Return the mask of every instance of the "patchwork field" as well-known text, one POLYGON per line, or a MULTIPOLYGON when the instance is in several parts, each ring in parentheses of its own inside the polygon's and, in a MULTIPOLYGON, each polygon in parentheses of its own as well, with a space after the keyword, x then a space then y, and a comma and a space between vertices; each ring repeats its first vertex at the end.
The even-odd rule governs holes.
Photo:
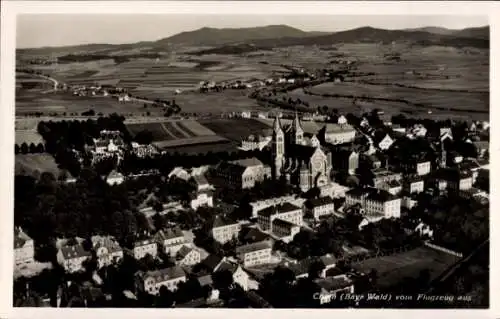
POLYGON ((395 255, 378 258, 372 258, 353 265, 356 270, 366 273, 370 273, 371 269, 376 269, 378 274, 378 281, 380 288, 388 287, 399 282, 405 277, 416 278, 422 270, 429 269, 431 273, 431 278, 435 278, 441 274, 447 267, 458 261, 457 257, 425 247, 419 248, 395 255))
POLYGON ((201 124, 213 131, 217 134, 231 140, 238 142, 252 134, 256 135, 266 133, 272 128, 268 124, 263 123, 256 119, 249 119, 244 118, 240 119, 221 119, 200 121, 201 124))
POLYGON ((128 130, 133 136, 140 132, 145 130, 150 131, 153 135, 153 141, 156 146, 162 149, 192 145, 218 143, 228 142, 226 138, 217 135, 212 131, 194 120, 184 120, 182 121, 166 121, 146 123, 132 123, 126 124, 128 130))

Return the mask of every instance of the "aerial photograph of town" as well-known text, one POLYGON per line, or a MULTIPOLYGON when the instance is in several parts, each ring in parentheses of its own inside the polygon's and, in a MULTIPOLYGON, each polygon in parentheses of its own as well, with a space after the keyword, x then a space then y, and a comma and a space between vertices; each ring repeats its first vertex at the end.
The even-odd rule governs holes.
POLYGON ((13 307, 162 308, 448 308, 486 309, 490 307, 489 147, 490 133, 490 30, 488 16, 292 16, 248 15, 232 16, 61 14, 25 14, 17 16, 15 71, 15 134, 13 307))

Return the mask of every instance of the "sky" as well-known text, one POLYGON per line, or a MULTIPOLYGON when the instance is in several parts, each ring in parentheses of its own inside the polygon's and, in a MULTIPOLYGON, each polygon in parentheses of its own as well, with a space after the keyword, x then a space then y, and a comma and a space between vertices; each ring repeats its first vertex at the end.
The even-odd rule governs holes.
POLYGON ((143 41, 152 41, 171 36, 180 32, 196 30, 203 27, 224 28, 237 28, 284 24, 306 31, 323 31, 332 32, 346 30, 366 26, 387 29, 400 29, 430 26, 443 27, 457 29, 489 25, 487 16, 421 16, 399 15, 395 16, 377 15, 350 16, 344 15, 306 15, 302 16, 284 15, 221 15, 139 14, 133 15, 125 14, 23 14, 17 16, 17 27, 16 40, 18 48, 29 48, 49 46, 61 46, 94 43, 122 44, 143 41))

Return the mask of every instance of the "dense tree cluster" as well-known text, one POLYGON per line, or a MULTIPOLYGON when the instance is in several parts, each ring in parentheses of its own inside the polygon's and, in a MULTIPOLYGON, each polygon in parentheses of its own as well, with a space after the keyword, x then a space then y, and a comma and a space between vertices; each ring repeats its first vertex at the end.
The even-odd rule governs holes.
POLYGON ((54 176, 49 173, 43 173, 38 181, 33 178, 25 176, 15 176, 15 224, 23 227, 37 243, 37 247, 50 243, 53 238, 64 237, 68 238, 78 236, 84 238, 94 235, 103 234, 111 234, 121 241, 134 234, 139 230, 146 227, 141 214, 136 213, 128 198, 126 186, 109 186, 101 177, 90 171, 84 170, 78 182, 66 184, 57 183, 54 176))
POLYGON ((412 209, 411 214, 415 218, 420 218, 425 223, 431 226, 434 231, 434 242, 445 247, 461 252, 466 253, 472 250, 489 237, 489 207, 470 199, 454 196, 450 194, 449 196, 443 196, 433 200, 423 195, 420 197, 418 205, 412 209))
POLYGON ((39 143, 35 145, 34 143, 30 143, 29 145, 25 142, 20 145, 16 144, 15 145, 15 154, 37 154, 44 153, 45 151, 45 147, 43 143, 39 143))

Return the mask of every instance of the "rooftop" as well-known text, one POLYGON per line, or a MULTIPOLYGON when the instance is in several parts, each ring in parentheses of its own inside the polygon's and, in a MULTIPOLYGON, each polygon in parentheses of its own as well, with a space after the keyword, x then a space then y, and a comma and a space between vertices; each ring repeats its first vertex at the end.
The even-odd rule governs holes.
POLYGON ((177 257, 180 259, 182 259, 186 257, 190 252, 194 250, 194 249, 185 245, 181 247, 177 253, 177 257))
POLYGON ((276 214, 289 212, 294 211, 302 209, 301 208, 291 203, 287 202, 284 203, 268 207, 258 211, 258 215, 267 216, 275 215, 276 214))
POLYGON ((238 160, 237 160, 229 162, 229 163, 240 166, 245 167, 261 166, 263 165, 261 161, 254 157, 250 158, 238 160))
POLYGON ((180 267, 177 266, 171 267, 159 270, 146 272, 142 278, 153 277, 156 282, 162 282, 178 278, 185 276, 185 272, 180 267))
POLYGON ((272 221, 273 225, 275 225, 279 227, 286 227, 291 228, 298 225, 296 225, 288 221, 280 219, 281 218, 277 218, 272 221))
POLYGON ((216 216, 216 217, 213 224, 213 228, 223 227, 226 226, 238 224, 238 222, 232 220, 226 217, 222 216, 218 215, 220 216, 216 216))
POLYGON ((324 196, 326 197, 321 197, 309 200, 306 203, 306 205, 310 205, 310 207, 318 207, 334 203, 333 198, 332 198, 328 196, 324 196))
POLYGON ((64 259, 70 259, 84 257, 89 257, 91 256, 91 252, 84 249, 82 245, 74 245, 72 246, 65 246, 60 249, 64 259))
POLYGON ((237 247, 236 249, 236 253, 239 254, 245 254, 251 252, 267 249, 272 248, 270 243, 266 241, 261 241, 263 242, 258 242, 241 246, 237 247))
POLYGON ((353 284, 352 280, 351 280, 344 276, 337 276, 335 277, 330 277, 322 279, 316 279, 315 282, 318 286, 327 291, 333 291, 347 287, 353 284))
POLYGON ((14 245, 15 249, 20 248, 22 248, 26 242, 27 241, 31 240, 31 238, 19 228, 15 228, 14 245))

